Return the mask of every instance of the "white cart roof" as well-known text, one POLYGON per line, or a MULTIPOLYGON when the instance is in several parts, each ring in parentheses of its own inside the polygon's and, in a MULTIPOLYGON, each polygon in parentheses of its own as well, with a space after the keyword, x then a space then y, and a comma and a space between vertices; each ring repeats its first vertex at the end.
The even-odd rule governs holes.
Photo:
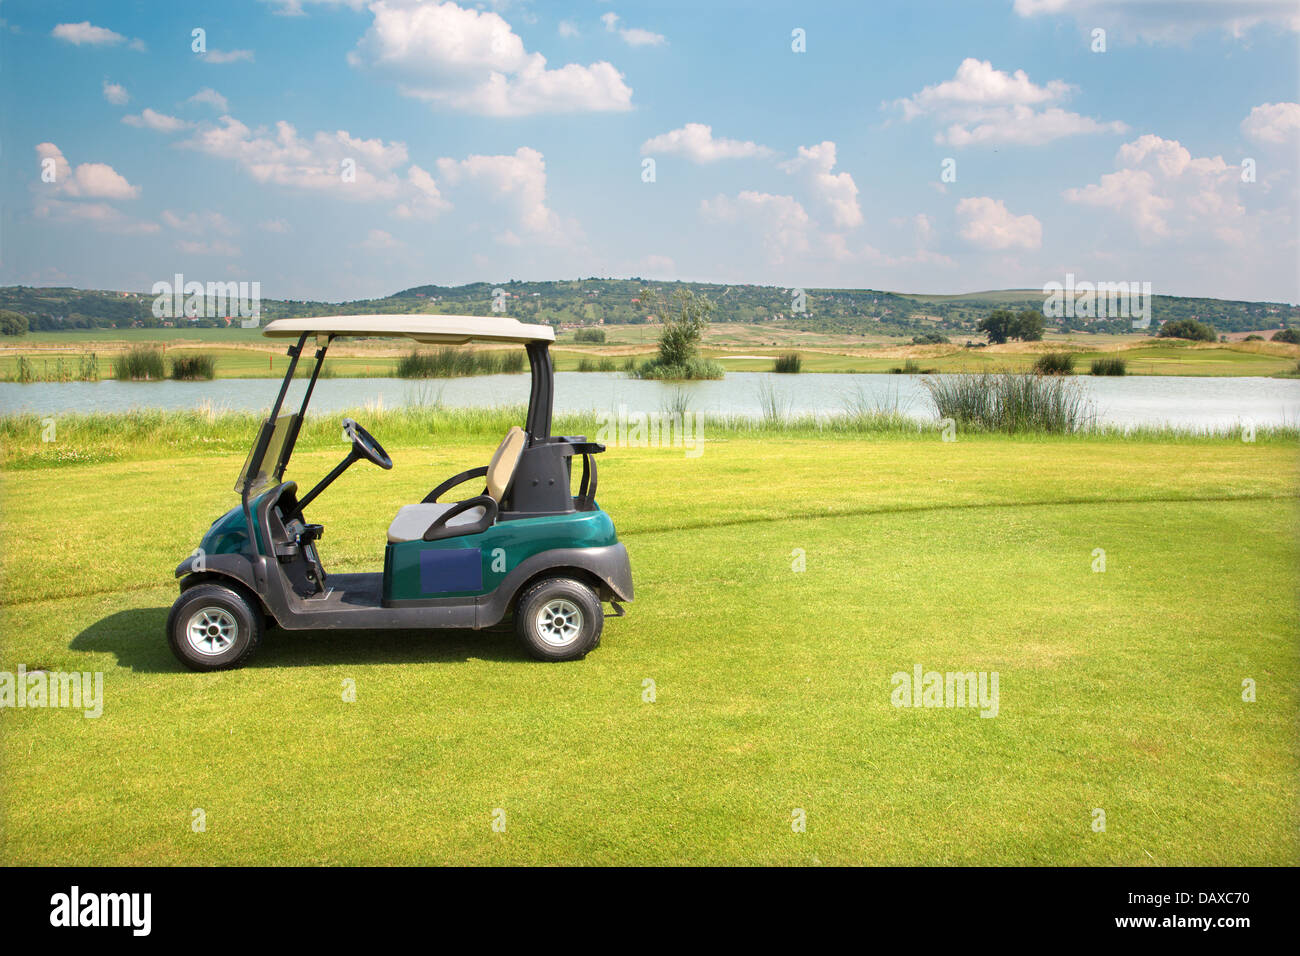
POLYGON ((263 329, 264 336, 278 338, 297 338, 304 333, 340 336, 359 336, 408 337, 422 343, 445 344, 460 344, 472 341, 487 341, 525 343, 535 341, 554 342, 554 330, 548 325, 526 324, 512 318, 475 316, 416 314, 328 316, 275 319, 263 329))

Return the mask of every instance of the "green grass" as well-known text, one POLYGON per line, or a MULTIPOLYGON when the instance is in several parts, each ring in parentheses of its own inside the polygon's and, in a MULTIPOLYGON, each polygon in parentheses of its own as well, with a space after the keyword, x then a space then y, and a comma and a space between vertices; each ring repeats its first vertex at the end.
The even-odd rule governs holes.
POLYGON ((1127 371, 1127 363, 1123 358, 1114 357, 1093 359, 1090 365, 1090 373, 1095 376, 1124 376, 1127 371))
POLYGON ((215 361, 211 355, 180 355, 171 359, 170 363, 171 373, 171 378, 178 380, 212 380, 215 376, 215 361))
POLYGON ((113 378, 124 381, 147 380, 157 381, 166 378, 166 366, 162 349, 147 345, 134 346, 117 356, 113 361, 113 378))
MULTIPOLYGON (((638 595, 624 618, 608 620, 603 645, 581 663, 545 666, 525 659, 509 632, 271 634, 249 668, 199 676, 176 665, 161 635, 176 564, 227 506, 242 454, 195 444, 153 450, 173 457, 4 472, 0 513, 1 666, 105 671, 105 713, 97 721, 59 710, 1 710, 0 860, 7 863, 265 863, 1292 864, 1300 862, 1296 574, 1298 569, 1296 442, 958 435, 958 441, 903 436, 717 437, 699 459, 676 450, 612 449, 602 458, 601 496, 631 554, 638 595), (890 675, 919 663, 929 670, 998 670, 1001 698, 996 720, 965 710, 900 710, 890 706, 890 675), (1107 833, 1091 832, 1092 808, 1107 810, 1107 833), (1240 701, 1242 679, 1257 681, 1258 703, 1240 701), (807 833, 790 831, 792 809, 808 812, 807 833), (190 831, 192 809, 206 810, 207 833, 190 831), (1106 573, 1092 573, 1094 548, 1107 551, 1106 573), (506 833, 490 829, 496 807, 507 811, 506 833), (356 681, 356 703, 341 701, 342 681, 356 681), (641 701, 645 680, 655 681, 657 701, 641 701), (794 549, 803 549, 806 571, 791 571, 794 549)), ((321 551, 330 571, 378 570, 391 515, 448 475, 486 460, 497 439, 485 417, 435 442, 370 422, 397 462, 391 473, 357 465, 320 499, 310 516, 328 527, 321 551)), ((308 445, 289 475, 309 484, 342 456, 337 442, 308 445)))
POLYGON ((523 351, 517 349, 508 351, 502 350, 486 351, 449 346, 430 351, 412 350, 398 361, 393 373, 398 378, 442 378, 464 376, 502 374, 513 374, 523 371, 525 357, 523 351))

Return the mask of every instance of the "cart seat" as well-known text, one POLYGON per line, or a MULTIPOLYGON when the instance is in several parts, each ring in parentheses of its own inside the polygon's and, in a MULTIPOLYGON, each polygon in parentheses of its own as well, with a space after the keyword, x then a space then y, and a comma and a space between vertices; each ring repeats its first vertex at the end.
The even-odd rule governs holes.
MULTIPOLYGON (((456 503, 435 503, 412 504, 401 507, 388 530, 387 539, 389 543, 396 543, 420 540, 432 524, 446 512, 452 509, 456 503)), ((485 515, 485 507, 475 507, 454 516, 447 521, 447 527, 454 527, 475 525, 482 521, 485 515)))

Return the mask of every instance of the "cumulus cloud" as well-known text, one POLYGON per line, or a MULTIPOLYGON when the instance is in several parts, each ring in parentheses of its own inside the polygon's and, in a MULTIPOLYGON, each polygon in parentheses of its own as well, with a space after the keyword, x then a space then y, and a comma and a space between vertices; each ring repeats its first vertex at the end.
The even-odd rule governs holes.
POLYGON ((111 104, 116 105, 124 105, 129 101, 130 97, 126 89, 121 85, 104 80, 102 86, 103 95, 105 100, 111 104))
POLYGON ((965 58, 952 79, 925 87, 919 93, 893 101, 906 122, 925 116, 947 126, 935 134, 936 143, 957 146, 1009 143, 1023 145, 1037 145, 1068 136, 1097 133, 1123 133, 1129 131, 1127 125, 1119 121, 1103 122, 1065 110, 1057 104, 1071 93, 1073 87, 1061 80, 1052 80, 1043 85, 1035 84, 1023 70, 1008 73, 994 68, 990 61, 965 58))
POLYGON ((968 197, 961 200, 956 207, 956 214, 960 224, 959 233, 969 243, 988 250, 1035 249, 1041 247, 1042 227, 1038 219, 1031 215, 1018 216, 1010 212, 1003 201, 987 197, 968 197))
POLYGON ((513 218, 507 228, 496 235, 499 240, 514 243, 520 240, 516 228, 532 239, 553 244, 569 242, 577 238, 576 224, 562 220, 547 204, 547 178, 543 153, 528 147, 521 147, 513 154, 491 155, 471 155, 462 160, 443 158, 437 161, 439 176, 450 186, 473 187, 484 191, 490 200, 506 204, 513 211, 513 218))
POLYGON ((398 77, 402 93, 441 108, 499 116, 516 116, 555 112, 618 111, 630 109, 632 92, 617 69, 605 60, 588 65, 568 64, 552 70, 541 53, 528 53, 508 22, 495 12, 466 9, 450 2, 408 5, 392 0, 379 0, 369 6, 374 20, 349 60, 355 65, 366 65, 398 77))
POLYGON ((600 17, 601 21, 605 25, 607 32, 616 33, 630 46, 636 47, 645 46, 658 46, 666 43, 666 37, 660 34, 640 28, 624 28, 619 26, 620 19, 619 15, 613 12, 607 12, 600 17))
POLYGON ((1211 31, 1239 37, 1259 26, 1273 26, 1291 30, 1300 30, 1300 9, 1293 0, 1199 0, 1195 4, 1182 0, 1147 0, 1137 3, 1127 0, 1014 0, 1014 10, 1022 17, 1057 15, 1071 16, 1085 31, 1101 26, 1117 38, 1160 43, 1182 43, 1200 33, 1211 31))
POLYGON ((52 143, 47 142, 36 145, 36 151, 41 163, 42 170, 52 165, 54 172, 54 182, 40 184, 65 197, 91 199, 134 199, 140 194, 140 187, 132 185, 109 165, 101 163, 83 163, 73 168, 58 147, 52 143))
POLYGON ((201 235, 213 232, 222 235, 232 235, 237 231, 233 223, 221 213, 216 211, 198 211, 186 213, 178 213, 169 209, 162 212, 161 219, 163 224, 173 229, 193 235, 201 235))
POLYGON ((264 128, 252 129, 232 116, 224 116, 216 123, 203 124, 182 145, 210 155, 234 161, 256 180, 300 189, 329 191, 342 198, 358 200, 398 198, 403 179, 395 170, 409 160, 404 143, 354 137, 346 131, 318 132, 309 138, 301 136, 294 126, 284 121, 277 122, 273 131, 264 128))
POLYGON ((129 114, 123 117, 121 122, 135 127, 151 129, 160 132, 175 132, 193 125, 188 122, 179 118, 158 112, 150 108, 145 108, 140 115, 129 114))
POLYGON ((847 172, 832 173, 836 160, 836 144, 828 140, 816 145, 799 147, 796 158, 780 164, 780 169, 805 179, 815 197, 830 210, 833 224, 838 228, 852 228, 862 224, 863 216, 857 199, 858 189, 851 175, 847 172))
POLYGON ((1115 172, 1102 175, 1097 183, 1064 191, 1066 201, 1109 210, 1129 220, 1144 242, 1180 237, 1213 236, 1223 241, 1239 241, 1244 235, 1246 212, 1236 193, 1240 183, 1240 167, 1226 163, 1221 156, 1196 158, 1177 141, 1146 134, 1118 149, 1115 172))
POLYGON ((88 20, 77 23, 64 23, 56 25, 51 32, 51 37, 78 46, 114 46, 126 43, 130 48, 140 50, 144 48, 143 42, 139 40, 128 41, 127 37, 112 30, 93 25, 88 20))
POLYGON ((742 141, 713 137, 711 126, 698 123, 688 123, 682 127, 648 139, 641 146, 641 155, 658 154, 681 155, 697 163, 708 163, 724 159, 746 158, 769 155, 772 151, 751 141, 742 141))
POLYGON ((369 232, 366 239, 359 244, 363 248, 375 250, 386 250, 401 247, 403 244, 389 233, 381 229, 373 228, 369 232))
POLYGON ((1279 144, 1291 142, 1300 137, 1300 103, 1284 102, 1282 103, 1267 103, 1254 107, 1241 125, 1241 130, 1246 137, 1258 143, 1279 144))
POLYGON ((721 223, 739 223, 757 232, 762 238, 769 262, 775 265, 787 264, 791 259, 807 254, 811 248, 810 233, 812 222, 804 207, 791 196, 746 190, 733 197, 720 194, 711 200, 701 200, 700 213, 706 221, 721 223))
POLYGON ((210 87, 204 87, 186 100, 187 104, 205 104, 211 106, 220 113, 227 113, 229 108, 227 98, 210 87))

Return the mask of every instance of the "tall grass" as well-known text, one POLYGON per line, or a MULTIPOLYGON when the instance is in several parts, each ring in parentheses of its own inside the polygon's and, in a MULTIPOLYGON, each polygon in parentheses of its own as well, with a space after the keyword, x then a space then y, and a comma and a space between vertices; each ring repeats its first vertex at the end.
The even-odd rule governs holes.
POLYGON ((758 397, 760 408, 760 419, 765 426, 783 425, 789 421, 792 405, 792 401, 789 396, 779 390, 770 382, 766 380, 761 380, 758 384, 758 397))
POLYGON ((1071 433, 1093 428, 1096 422, 1096 413, 1077 380, 1056 376, 986 372, 928 378, 923 383, 940 419, 952 419, 961 427, 977 430, 1013 433, 1028 432, 1071 433))
POLYGON ((613 358, 607 357, 602 357, 597 360, 584 356, 579 359, 577 369, 578 372, 612 372, 616 371, 616 364, 613 358))
POLYGON ((1092 360, 1090 367, 1091 374, 1095 376, 1122 376, 1126 375, 1127 364, 1124 358, 1116 357, 1103 357, 1092 360))
MULTIPOLYGON (((44 414, 0 415, 0 468, 17 469, 171 457, 223 455, 243 460, 267 411, 248 412, 216 409, 211 406, 193 411, 141 409, 120 413, 59 414, 57 442, 42 441, 44 414)), ((446 408, 437 394, 425 405, 345 410, 309 415, 299 436, 298 451, 332 451, 337 447, 339 419, 349 414, 366 424, 388 448, 427 447, 431 441, 450 444, 478 443, 489 450, 511 426, 523 423, 525 407, 446 408)), ((933 439, 932 424, 903 414, 897 401, 850 397, 845 414, 790 414, 789 405, 776 393, 765 415, 705 414, 706 433, 714 439, 735 436, 857 440, 864 437, 905 439, 922 433, 933 439)), ((1242 441, 1241 427, 1204 428, 1093 426, 1056 434, 1060 439, 1093 438, 1117 441, 1203 442, 1242 441)), ((554 434, 595 436, 608 421, 594 411, 557 413, 551 426, 554 434)), ((1256 443, 1283 442, 1300 447, 1300 426, 1292 424, 1255 428, 1256 443)), ((689 405, 670 398, 668 413, 689 411, 689 405)), ((1077 383, 1073 380, 1029 378, 1061 387, 1077 383)))
POLYGON ((518 350, 504 351, 482 351, 448 346, 429 351, 413 350, 400 359, 394 371, 394 376, 401 378, 442 378, 488 374, 514 374, 524 370, 524 353, 518 350))
POLYGON ((171 359, 171 378, 175 380, 212 380, 215 376, 215 361, 211 355, 192 355, 190 356, 177 356, 171 359))
POLYGON ((1074 373, 1073 357, 1070 353, 1062 352, 1044 353, 1033 362, 1033 372, 1042 375, 1069 375, 1074 373))
POLYGON ((650 360, 632 369, 629 374, 636 378, 650 380, 684 381, 689 380, 716 380, 724 378, 725 370, 718 362, 696 356, 681 364, 665 364, 658 358, 650 360))
POLYGON ((61 355, 52 362, 47 359, 41 361, 39 365, 32 357, 20 354, 17 358, 12 380, 19 383, 84 381, 98 381, 100 376, 97 353, 80 353, 75 362, 70 358, 66 361, 61 355))
POLYGON ((798 353, 794 352, 780 354, 774 361, 773 371, 777 373, 800 373, 802 365, 802 358, 798 353))
POLYGON ((166 370, 162 349, 147 345, 136 345, 121 354, 112 364, 114 378, 124 381, 145 380, 162 380, 166 378, 166 370))

